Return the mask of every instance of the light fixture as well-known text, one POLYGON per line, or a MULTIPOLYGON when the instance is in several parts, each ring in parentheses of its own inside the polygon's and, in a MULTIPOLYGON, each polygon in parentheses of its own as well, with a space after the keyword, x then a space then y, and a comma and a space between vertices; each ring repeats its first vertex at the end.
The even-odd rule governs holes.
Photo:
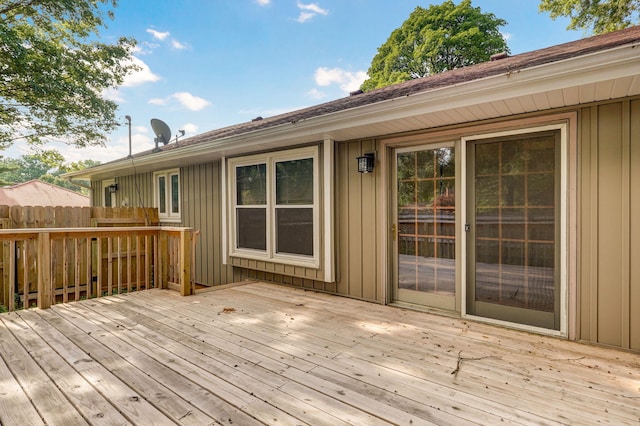
POLYGON ((118 184, 116 183, 109 185, 108 188, 109 193, 111 193, 112 194, 117 192, 118 190, 118 184))
POLYGON ((372 173, 374 168, 375 162, 375 153, 366 153, 361 156, 357 157, 358 169, 358 173, 372 173))

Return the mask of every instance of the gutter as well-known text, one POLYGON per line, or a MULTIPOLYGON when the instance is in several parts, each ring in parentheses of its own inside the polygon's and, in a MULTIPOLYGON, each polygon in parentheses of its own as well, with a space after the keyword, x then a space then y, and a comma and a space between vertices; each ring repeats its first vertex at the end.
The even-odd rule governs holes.
POLYGON ((89 197, 90 205, 93 205, 93 195, 92 186, 89 184, 83 183, 86 181, 81 181, 73 180, 73 176, 65 176, 65 177, 68 182, 72 184, 89 190, 89 197))
MULTIPOLYGON (((512 71, 422 92, 413 93, 407 96, 389 99, 348 109, 308 118, 295 123, 280 124, 272 127, 207 141, 167 151, 136 158, 137 165, 148 168, 172 161, 183 162, 190 158, 206 155, 228 156, 254 149, 269 149, 273 147, 284 147, 294 143, 304 143, 314 140, 322 140, 344 130, 359 128, 363 130, 369 126, 416 116, 427 116, 435 113, 489 103, 496 101, 586 85, 602 81, 636 76, 639 57, 633 50, 638 44, 632 43, 605 50, 526 68, 517 68, 512 71)), ((121 171, 127 168, 127 159, 121 159, 108 164, 68 174, 66 178, 91 177, 103 173, 121 171)))

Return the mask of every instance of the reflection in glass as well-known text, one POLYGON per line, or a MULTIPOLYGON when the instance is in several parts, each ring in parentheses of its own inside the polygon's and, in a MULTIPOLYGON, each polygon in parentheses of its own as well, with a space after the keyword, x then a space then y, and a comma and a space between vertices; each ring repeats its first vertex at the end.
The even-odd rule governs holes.
POLYGON ((306 158, 297 160, 278 162, 276 164, 276 204, 281 205, 309 205, 313 204, 313 176, 314 172, 313 163, 313 158, 306 158))
POLYGON ((397 154, 397 179, 398 245, 398 288, 437 294, 451 295, 455 294, 455 158, 453 148, 438 148, 397 154))
POLYGON ((171 185, 171 213, 179 213, 179 178, 177 174, 170 175, 171 185))
POLYGON ((241 166, 236 168, 237 205, 262 205, 266 204, 266 164, 255 164, 257 165, 241 166))
POLYGON ((475 251, 476 255, 475 292, 476 301, 554 313, 555 306, 556 264, 556 197, 557 193, 556 160, 556 134, 551 132, 480 143, 475 144, 475 212, 476 224, 475 251))

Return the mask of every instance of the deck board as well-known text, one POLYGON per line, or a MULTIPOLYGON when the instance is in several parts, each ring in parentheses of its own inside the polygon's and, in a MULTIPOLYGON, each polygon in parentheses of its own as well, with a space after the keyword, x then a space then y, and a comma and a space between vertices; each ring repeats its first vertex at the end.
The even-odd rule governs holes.
POLYGON ((410 425, 435 424, 637 424, 640 420, 640 354, 577 343, 444 316, 429 314, 263 283, 250 283, 183 297, 166 290, 153 290, 57 305, 44 311, 35 309, 0 314, 0 422, 3 426, 27 424, 281 424, 285 425, 394 424, 410 425))

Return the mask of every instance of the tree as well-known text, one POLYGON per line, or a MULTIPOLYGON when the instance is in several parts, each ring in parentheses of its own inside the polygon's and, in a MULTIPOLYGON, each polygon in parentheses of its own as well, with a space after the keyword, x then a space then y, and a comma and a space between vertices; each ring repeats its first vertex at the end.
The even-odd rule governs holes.
POLYGON ((379 48, 368 71, 369 78, 362 84, 361 89, 365 91, 478 63, 487 61, 492 54, 509 51, 506 41, 499 31, 499 27, 506 25, 506 21, 497 18, 491 13, 482 13, 481 9, 472 7, 471 0, 463 0, 457 6, 450 0, 438 5, 433 5, 428 8, 417 7, 401 27, 393 31, 388 40, 379 48))
POLYGON ((127 74, 137 69, 132 60, 132 53, 136 43, 134 39, 122 37, 114 44, 97 43, 98 30, 105 25, 106 18, 113 19, 113 10, 117 5, 117 0, 0 0, 0 150, 17 140, 24 139, 31 143, 44 143, 48 139, 61 139, 76 146, 102 145, 108 133, 116 127, 115 114, 117 104, 103 96, 104 90, 119 86, 127 74))
POLYGON ((81 170, 88 167, 93 167, 101 163, 91 160, 84 160, 74 163, 66 164, 63 156, 56 150, 42 150, 29 155, 25 155, 17 159, 8 158, 6 159, 0 159, 0 184, 5 185, 26 182, 35 179, 37 179, 76 191, 88 195, 88 190, 72 183, 67 180, 60 177, 64 173, 81 170))
POLYGON ((596 34, 601 34, 625 28, 640 22, 640 0, 542 0, 540 4, 539 9, 550 13, 552 20, 561 16, 568 17, 572 20, 567 29, 576 29, 580 28, 588 30, 590 29, 596 34))

